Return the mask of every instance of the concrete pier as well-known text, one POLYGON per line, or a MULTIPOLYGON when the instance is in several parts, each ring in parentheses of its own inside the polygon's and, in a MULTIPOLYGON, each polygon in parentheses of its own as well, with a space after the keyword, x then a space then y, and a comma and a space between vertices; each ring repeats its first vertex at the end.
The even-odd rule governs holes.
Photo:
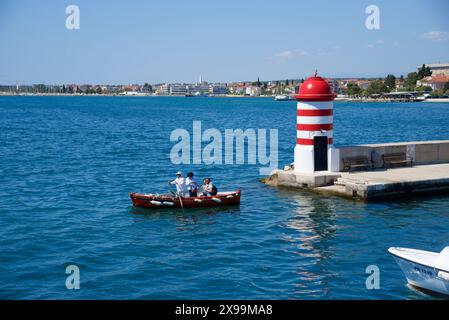
POLYGON ((276 170, 270 174, 270 175, 264 182, 269 185, 274 186, 279 186, 295 188, 314 188, 333 184, 341 175, 340 173, 336 173, 324 171, 321 171, 313 173, 300 173, 296 172, 292 169, 287 170, 276 170))
POLYGON ((446 192, 449 193, 449 163, 444 164, 422 165, 412 167, 383 170, 356 172, 349 173, 345 172, 338 173, 322 172, 318 174, 298 174, 292 171, 279 171, 275 172, 266 179, 265 183, 272 186, 306 189, 325 194, 329 194, 358 199, 367 200, 371 200, 401 196, 408 196, 446 192))
POLYGON ((444 164, 426 165, 415 166, 411 168, 398 168, 379 171, 344 173, 335 181, 333 185, 318 187, 314 190, 318 192, 330 193, 347 197, 357 198, 367 200, 372 200, 384 198, 391 198, 401 196, 410 196, 445 192, 449 192, 449 163, 444 164))
POLYGON ((370 158, 373 164, 372 169, 368 171, 344 172, 335 172, 321 171, 310 173, 301 173, 295 172, 291 165, 282 170, 276 170, 265 180, 266 184, 271 186, 303 189, 307 189, 325 194, 330 194, 369 201, 378 199, 439 193, 445 192, 449 193, 449 141, 429 141, 425 142, 412 142, 357 146, 340 148, 340 161, 343 163, 345 157, 365 155, 370 158), (389 169, 382 168, 380 160, 383 154, 387 154, 400 151, 415 161, 413 167, 400 167, 389 169))

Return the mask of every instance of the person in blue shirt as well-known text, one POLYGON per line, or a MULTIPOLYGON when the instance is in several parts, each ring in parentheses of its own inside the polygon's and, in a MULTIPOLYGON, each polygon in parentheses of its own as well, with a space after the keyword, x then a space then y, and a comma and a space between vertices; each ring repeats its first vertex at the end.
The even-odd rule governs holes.
POLYGON ((189 193, 189 196, 192 197, 197 197, 198 184, 197 183, 194 177, 194 176, 193 172, 189 172, 185 181, 186 187, 189 193))

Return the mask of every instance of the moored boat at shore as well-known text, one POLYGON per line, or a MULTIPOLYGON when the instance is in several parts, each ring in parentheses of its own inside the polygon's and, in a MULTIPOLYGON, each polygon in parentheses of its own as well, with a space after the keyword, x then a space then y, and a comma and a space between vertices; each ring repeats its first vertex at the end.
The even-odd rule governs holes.
POLYGON ((449 297, 449 247, 445 248, 439 253, 413 249, 392 247, 388 249, 389 253, 393 255, 393 256, 405 275, 408 283, 416 288, 444 295, 449 297))
POLYGON ((289 95, 276 95, 274 99, 277 101, 292 101, 296 100, 293 96, 289 95))
POLYGON ((241 191, 240 189, 232 192, 220 192, 213 196, 183 197, 171 194, 160 195, 156 194, 148 194, 130 193, 130 197, 134 206, 152 209, 171 208, 193 208, 212 207, 223 206, 240 205, 241 191))

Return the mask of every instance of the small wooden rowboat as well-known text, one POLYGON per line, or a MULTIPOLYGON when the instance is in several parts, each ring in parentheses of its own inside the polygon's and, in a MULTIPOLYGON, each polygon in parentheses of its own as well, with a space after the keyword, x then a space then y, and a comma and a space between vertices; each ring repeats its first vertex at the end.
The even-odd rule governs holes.
POLYGON ((181 198, 175 195, 168 194, 164 195, 146 194, 130 193, 130 197, 134 206, 154 209, 169 208, 191 208, 214 207, 221 206, 240 205, 241 191, 240 189, 233 192, 220 192, 214 196, 182 197, 181 198))

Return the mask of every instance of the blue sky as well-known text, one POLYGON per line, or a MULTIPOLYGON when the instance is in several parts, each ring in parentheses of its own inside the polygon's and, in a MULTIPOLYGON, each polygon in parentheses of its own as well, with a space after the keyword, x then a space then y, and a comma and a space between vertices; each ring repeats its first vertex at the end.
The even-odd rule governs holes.
POLYGON ((383 76, 390 72, 398 75, 413 71, 418 64, 449 61, 449 0, 409 1, 402 0, 338 1, 325 0, 305 1, 254 1, 250 0, 202 1, 135 1, 94 1, 76 0, 42 1, 1 0, 0 5, 0 83, 63 83, 127 83, 195 82, 201 74, 207 81, 235 81, 260 79, 264 80, 307 77, 316 67, 321 75, 332 77, 367 76, 383 76), (66 17, 65 8, 72 3, 80 7, 80 30, 67 30, 65 26, 66 17), (365 8, 372 3, 380 8, 380 30, 367 30, 365 8))

